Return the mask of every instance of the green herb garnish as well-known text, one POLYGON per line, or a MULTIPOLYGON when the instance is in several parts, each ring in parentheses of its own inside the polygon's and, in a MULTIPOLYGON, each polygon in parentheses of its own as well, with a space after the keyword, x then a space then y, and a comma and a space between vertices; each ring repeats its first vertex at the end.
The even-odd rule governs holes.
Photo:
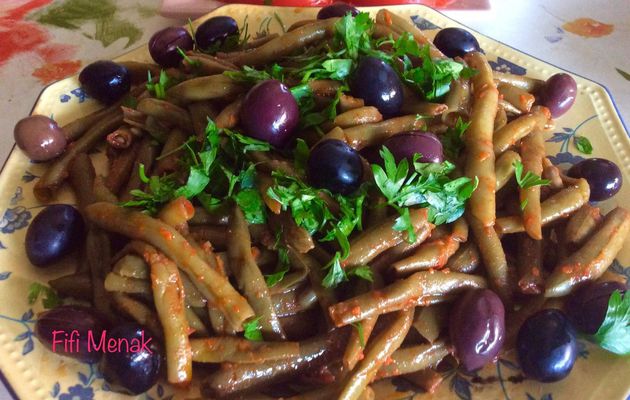
POLYGON ((463 122, 461 118, 458 117, 457 121, 454 127, 449 127, 446 132, 442 135, 440 137, 444 150, 444 152, 451 160, 455 160, 459 157, 460 153, 464 146, 463 136, 465 132, 470 125, 470 122, 463 122))
POLYGON ((364 348, 366 344, 365 341, 364 329, 361 321, 358 322, 350 324, 356 329, 358 335, 359 341, 361 347, 364 348))
POLYGON ((27 297, 29 305, 33 305, 41 296, 44 309, 51 309, 56 307, 60 305, 61 301, 57 294, 55 290, 45 285, 41 284, 37 282, 33 282, 29 287, 27 297))
POLYGON ((529 171, 523 176, 524 168, 522 162, 516 159, 513 164, 515 171, 515 175, 518 186, 524 189, 530 188, 536 186, 542 186, 549 185, 550 181, 546 179, 543 179, 539 176, 529 171))
POLYGON ((623 355, 630 355, 630 297, 627 293, 623 296, 618 290, 615 290, 610 297, 606 314, 601 326, 593 336, 593 340, 603 348, 616 354, 623 355))
POLYGON ((244 335, 245 338, 251 341, 263 341, 263 334, 262 336, 260 321, 262 317, 258 317, 247 322, 243 323, 244 335))
POLYGON ((153 82, 153 80, 150 69, 147 73, 148 74, 146 87, 149 92, 154 94, 156 98, 161 99, 166 99, 166 91, 177 83, 167 75, 166 71, 162 70, 160 71, 160 75, 157 82, 153 82))

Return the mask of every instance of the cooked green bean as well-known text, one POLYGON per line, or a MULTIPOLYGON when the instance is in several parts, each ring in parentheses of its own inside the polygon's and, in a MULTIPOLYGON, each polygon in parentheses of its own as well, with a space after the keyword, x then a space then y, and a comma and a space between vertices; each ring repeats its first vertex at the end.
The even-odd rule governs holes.
POLYGON ((218 128, 223 129, 232 129, 238 124, 239 120, 239 114, 242 108, 243 98, 239 97, 234 101, 229 104, 216 116, 215 123, 218 128))
POLYGON ((125 294, 118 292, 112 292, 111 295, 112 301, 116 308, 143 326, 146 326, 150 331, 153 334, 160 338, 163 338, 163 330, 159 322, 159 320, 155 312, 144 304, 144 303, 134 299, 125 294))
POLYGON ((508 119, 506 111, 504 107, 499 103, 497 110, 497 113, 495 117, 494 126, 494 130, 495 132, 500 129, 504 127, 508 123, 508 119))
POLYGON ((184 131, 189 132, 192 130, 192 122, 189 114, 187 110, 182 108, 167 101, 153 98, 146 98, 139 101, 136 109, 145 114, 153 117, 166 123, 175 125, 184 131))
POLYGON ((348 128, 354 126, 382 122, 383 117, 376 107, 366 106, 347 111, 336 116, 333 122, 336 126, 343 128, 348 128))
POLYGON ((338 357, 339 351, 344 343, 346 336, 343 331, 336 330, 325 336, 318 336, 300 343, 300 356, 292 358, 258 363, 238 364, 224 363, 218 371, 212 373, 202 381, 201 391, 204 396, 212 398, 232 396, 258 388, 262 386, 288 378, 308 369, 324 365, 338 357))
MULTIPOLYGON (((111 260, 110 239, 108 234, 103 230, 95 226, 90 226, 86 235, 82 260, 87 264, 91 279, 93 292, 93 303, 96 309, 102 313, 112 321, 117 319, 111 307, 111 301, 107 294, 104 283, 107 275, 110 271, 111 260)), ((85 208, 86 216, 89 208, 85 208)), ((110 204, 108 203, 93 203, 96 204, 110 204)))
POLYGON ((545 293, 545 297, 558 297, 568 295, 574 287, 587 280, 594 280, 601 276, 610 265, 623 246, 630 231, 630 212, 622 208, 617 207, 606 215, 601 226, 585 243, 581 248, 565 259, 561 260, 547 280, 545 293))
POLYGON ((434 343, 438 338, 440 334, 448 324, 449 308, 448 304, 437 304, 424 307, 418 308, 414 317, 413 326, 420 335, 430 343, 434 343))
POLYGON ((49 285, 61 296, 66 297, 71 297, 82 300, 88 301, 92 301, 93 295, 93 291, 91 282, 91 278, 88 272, 85 271, 81 271, 73 274, 63 276, 49 281, 49 285))
POLYGON ((201 142, 205 139, 206 135, 205 130, 208 123, 208 118, 216 119, 218 112, 212 102, 208 100, 191 103, 187 106, 189 111, 193 130, 198 141, 201 142))
POLYGON ((289 246, 302 253, 306 253, 315 247, 313 239, 306 229, 297 225, 289 211, 283 211, 277 215, 269 215, 269 225, 276 231, 281 231, 281 236, 283 243, 287 246, 289 246))
POLYGON ((108 107, 99 109, 94 112, 83 117, 75 120, 63 126, 62 129, 67 140, 72 141, 78 140, 82 136, 97 123, 110 115, 110 114, 115 113, 120 109, 121 102, 118 102, 108 107))
POLYGON ((493 139, 494 143, 493 151, 498 156, 526 136, 535 129, 544 129, 547 122, 550 118, 549 110, 545 107, 535 106, 530 113, 515 119, 494 133, 493 139))
POLYGON ((532 93, 536 90, 544 85, 544 81, 520 75, 515 75, 510 73, 506 73, 497 71, 493 71, 493 75, 494 79, 498 82, 505 83, 522 89, 530 93, 532 93))
MULTIPOLYGON (((209 334, 205 324, 193 309, 191 306, 186 305, 185 312, 186 317, 189 326, 191 330, 191 335, 207 337, 209 334)), ((184 276, 183 274, 179 276, 184 276)))
POLYGON ((473 273, 479 265, 480 261, 480 255, 476 245, 470 241, 461 246, 449 259, 445 267, 447 269, 454 272, 467 273, 473 273))
POLYGON ((343 130, 343 139, 352 147, 357 150, 373 145, 381 143, 389 137, 402 132, 421 129, 426 126, 426 121, 414 114, 405 116, 391 118, 380 122, 361 125, 348 128, 343 130))
MULTIPOLYGON (((525 188, 519 187, 519 199, 522 205, 522 215, 524 228, 528 235, 536 240, 542 240, 542 234, 540 194, 541 188, 540 184, 525 188)), ((542 176, 543 166, 543 159, 545 155, 544 140, 541 129, 534 129, 531 133, 522 140, 520 148, 522 155, 523 174, 530 172, 538 176, 542 176)))
POLYGON ((243 322, 252 317, 254 313, 247 301, 232 287, 226 278, 219 275, 213 267, 207 264, 185 239, 174 229, 167 225, 144 214, 119 207, 106 203, 96 203, 86 208, 86 214, 89 220, 103 228, 135 239, 146 241, 159 249, 176 262, 179 267, 189 276, 203 295, 217 307, 218 307, 234 327, 242 327, 243 322))
POLYGON ((514 175, 514 161, 521 161, 521 156, 517 153, 508 149, 497 158, 495 163, 496 183, 496 190, 498 191, 506 185, 514 175))
POLYGON ((443 112, 441 118, 443 122, 452 124, 456 122, 456 117, 467 116, 469 111, 471 93, 469 80, 463 79, 459 79, 451 82, 450 91, 446 94, 445 103, 447 110, 443 112))
POLYGON ((151 284, 154 302, 158 316, 164 331, 165 351, 168 382, 177 386, 186 386, 192 380, 192 355, 190 342, 188 337, 190 329, 186 315, 186 310, 184 290, 177 265, 170 259, 154 249, 145 254, 145 258, 151 269, 151 284))
POLYGON ((220 74, 226 71, 237 71, 238 69, 235 65, 225 60, 202 53, 188 52, 187 56, 188 58, 182 61, 189 71, 199 73, 202 75, 209 75, 220 74))
POLYGON ((512 297, 512 289, 509 280, 509 272, 506 258, 499 236, 493 227, 486 227, 472 215, 468 215, 468 220, 476 243, 487 273, 490 287, 495 290, 505 303, 510 304, 512 297))
POLYGON ((181 158, 184 153, 182 146, 185 143, 189 136, 188 132, 177 128, 172 130, 167 138, 160 155, 156 160, 154 170, 151 174, 158 176, 168 175, 177 171, 178 167, 181 162, 181 158))
POLYGON ((376 290, 369 293, 363 294, 336 304, 332 306, 328 310, 331 318, 338 327, 354 323, 374 315, 378 315, 418 305, 423 305, 427 300, 431 303, 432 297, 454 293, 473 288, 486 288, 486 280, 482 277, 471 275, 437 270, 439 271, 425 271, 417 272, 407 278, 398 280, 380 290, 376 290))
POLYGON ((447 235, 446 237, 434 240, 424 243, 417 248, 412 255, 396 262, 392 264, 392 268, 397 276, 406 276, 414 272, 435 268, 442 268, 447 264, 448 260, 459 248, 461 241, 456 235, 447 235))
POLYGON ((117 108, 107 113, 98 121, 93 123, 90 129, 70 146, 61 157, 55 160, 36 183, 33 190, 37 199, 42 202, 48 202, 52 200, 57 190, 68 175, 68 169, 72 161, 78 154, 87 152, 97 144, 108 134, 119 126, 122 122, 122 112, 117 108))
POLYGON ((497 85, 499 92, 503 99, 516 107, 519 111, 524 112, 529 112, 534 103, 535 99, 534 95, 519 87, 506 83, 502 82, 497 85))
POLYGON ((240 363, 259 363, 278 360, 285 360, 298 357, 300 353, 300 345, 296 342, 266 342, 254 341, 233 337, 211 337, 213 338, 193 339, 190 341, 193 361, 207 363, 221 363, 225 362, 240 363))
POLYGON ((541 294, 544 286, 542 258, 542 241, 531 238, 529 235, 520 234, 517 258, 518 271, 519 273, 518 287, 522 294, 541 294))
POLYGON ((187 102, 192 102, 215 99, 233 96, 243 92, 247 89, 245 86, 232 80, 223 74, 218 74, 190 79, 176 85, 167 90, 167 96, 172 97, 180 101, 187 102))
POLYGON ((156 64, 150 63, 139 62, 131 61, 120 61, 118 63, 126 67, 130 73, 131 79, 133 85, 141 84, 147 81, 148 72, 150 71, 153 77, 159 77, 160 73, 160 66, 156 64))
POLYGON ((496 180, 494 167, 495 163, 494 153, 492 149, 494 120, 497 111, 498 97, 498 92, 492 79, 492 71, 485 56, 478 52, 467 53, 465 58, 469 66, 480 71, 472 79, 474 91, 474 99, 472 103, 471 122, 464 138, 467 154, 465 168, 465 174, 471 179, 478 178, 479 182, 477 189, 473 192, 469 202, 470 213, 481 222, 483 226, 490 227, 494 225, 495 219, 495 202, 496 180))
POLYGON ((121 276, 114 273, 108 273, 104 281, 104 289, 110 292, 115 291, 125 293, 150 295, 151 291, 150 283, 146 280, 121 276))
POLYGON ((390 356, 400 347, 410 328, 413 320, 414 308, 411 307, 406 310, 400 310, 393 314, 393 319, 382 332, 379 333, 367 346, 365 352, 365 356, 344 382, 344 386, 337 400, 355 400, 359 398, 361 394, 370 382, 376 377, 379 370, 385 363, 390 356))
POLYGON ((275 38, 251 51, 241 53, 235 56, 226 59, 238 66, 248 65, 253 66, 265 65, 284 56, 289 55, 295 51, 306 47, 322 40, 333 33, 334 26, 339 18, 330 18, 300 27, 279 37, 275 38))
POLYGON ((420 29, 407 18, 404 18, 386 9, 382 9, 378 11, 375 19, 377 23, 383 24, 389 27, 397 33, 402 34, 405 32, 411 33, 416 42, 422 46, 429 45, 430 55, 433 58, 443 58, 444 56, 435 46, 432 41, 427 38, 420 29))
POLYGON ((116 153, 116 155, 111 159, 109 168, 105 183, 106 187, 114 194, 119 194, 124 185, 128 182, 131 175, 138 151, 139 147, 139 142, 135 141, 131 146, 116 153))
POLYGON ((119 276, 145 280, 149 279, 149 274, 148 267, 144 259, 137 255, 133 254, 126 254, 119 259, 113 266, 113 272, 119 275, 119 276))
POLYGON ((285 336, 274 309, 266 282, 252 255, 251 248, 251 238, 247 227, 247 223, 240 207, 235 206, 228 227, 228 255, 229 265, 240 287, 255 313, 260 318, 261 331, 266 338, 275 340, 284 339, 285 336))
POLYGON ((140 166, 143 165, 146 174, 150 174, 152 168, 156 157, 157 157, 158 149, 153 140, 149 137, 145 137, 140 141, 139 146, 129 179, 123 189, 122 189, 120 197, 122 201, 127 201, 132 199, 131 191, 135 189, 140 189, 143 185, 140 175, 140 166))
MULTIPOLYGON (((393 216, 388 218, 378 225, 361 232, 357 237, 350 242, 350 252, 347 258, 342 262, 342 266, 345 267, 368 264, 372 260, 385 251, 405 241, 408 233, 392 229, 396 219, 399 216, 393 216)), ((428 213, 427 209, 410 209, 410 219, 416 233, 426 228, 429 223, 427 219, 428 213)))
MULTIPOLYGON (((541 222, 543 226, 562 218, 565 218, 588 202, 590 194, 590 189, 588 183, 583 179, 579 179, 574 186, 570 186, 551 196, 541 203, 541 222)), ((496 222, 496 231, 500 234, 516 233, 525 231, 521 216, 509 216, 498 218, 496 222)))
POLYGON ((586 239, 595 231, 602 219, 601 211, 598 207, 594 207, 587 203, 575 212, 569 219, 564 231, 564 240, 567 244, 576 246, 583 244, 586 239))
POLYGON ((451 353, 449 348, 444 341, 438 341, 431 344, 418 345, 409 347, 401 348, 395 351, 391 355, 391 361, 382 366, 376 375, 377 379, 381 379, 391 377, 403 375, 434 367, 445 357, 451 353))
POLYGON ((86 153, 79 153, 72 161, 69 166, 69 182, 75 194, 79 208, 82 209, 97 200, 94 193, 94 183, 96 175, 94 167, 90 158, 86 153))

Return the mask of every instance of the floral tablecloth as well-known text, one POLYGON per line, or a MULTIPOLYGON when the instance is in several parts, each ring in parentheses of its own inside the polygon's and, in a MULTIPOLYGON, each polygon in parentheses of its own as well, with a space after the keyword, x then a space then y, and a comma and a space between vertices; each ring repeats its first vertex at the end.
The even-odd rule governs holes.
MULTIPOLYGON (((97 59, 107 59, 145 43, 153 32, 165 26, 182 22, 163 18, 158 13, 160 0, 0 0, 0 73, 2 108, 0 115, 0 161, 6 159, 13 145, 13 127, 18 120, 28 114, 37 96, 45 85, 77 72, 85 65, 97 59)), ((565 1, 525 0, 494 0, 490 11, 448 11, 448 16, 489 36, 541 59, 605 85, 611 93, 624 120, 630 122, 630 3, 626 0, 579 0, 565 1)), ((500 59, 493 68, 518 73, 518 67, 500 59)), ((82 101, 84 94, 80 91, 72 91, 59 101, 82 101)), ((88 393, 57 393, 59 399, 90 398, 88 393)), ((0 381, 0 399, 10 398, 0 381)))

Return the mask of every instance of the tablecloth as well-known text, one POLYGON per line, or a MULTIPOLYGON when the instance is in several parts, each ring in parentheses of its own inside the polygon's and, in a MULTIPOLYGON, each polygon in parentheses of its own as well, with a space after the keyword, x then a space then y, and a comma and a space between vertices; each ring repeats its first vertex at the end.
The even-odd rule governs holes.
MULTIPOLYGON (((77 72, 84 66, 97 59, 108 59, 147 42, 152 33, 162 27, 183 22, 161 17, 158 13, 159 0, 1 0, 0 5, 0 73, 2 108, 0 115, 0 160, 6 159, 13 145, 13 127, 18 120, 28 114, 37 96, 47 84, 77 72)), ((630 122, 630 3, 626 0, 494 0, 490 11, 449 11, 444 13, 452 18, 491 37, 541 59, 602 84, 609 89, 623 118, 630 122)), ((0 399, 11 398, 0 381, 0 399)), ((506 63, 497 67, 508 72, 513 67, 506 63)), ((70 93, 66 101, 71 101, 82 93, 70 93)))

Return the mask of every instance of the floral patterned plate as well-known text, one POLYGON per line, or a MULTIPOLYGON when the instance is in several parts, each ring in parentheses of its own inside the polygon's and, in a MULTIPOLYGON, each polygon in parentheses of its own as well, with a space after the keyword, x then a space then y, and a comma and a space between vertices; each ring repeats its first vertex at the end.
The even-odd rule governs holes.
MULTIPOLYGON (((26 290, 33 281, 45 282, 68 272, 73 260, 54 268, 37 269, 29 264, 24 251, 24 236, 29 223, 42 207, 32 195, 33 185, 44 170, 45 165, 31 163, 20 151, 13 151, 0 174, 0 344, 0 368, 9 384, 20 398, 32 400, 40 399, 81 400, 125 398, 110 391, 95 366, 60 357, 44 349, 33 336, 35 314, 43 309, 40 302, 29 304, 26 290)), ((630 358, 622 358, 603 351, 580 339, 580 356, 570 376, 559 383, 545 384, 524 380, 513 354, 505 354, 494 364, 474 375, 453 373, 445 377, 445 382, 434 396, 422 395, 420 389, 401 379, 393 379, 393 385, 380 383, 375 385, 378 400, 412 398, 469 399, 474 398, 515 400, 602 399, 625 400, 630 392, 630 358)), ((630 139, 605 88, 584 78, 576 77, 579 93, 573 109, 557 121, 557 128, 547 137, 547 149, 555 163, 572 164, 582 159, 574 143, 578 136, 587 136, 593 144, 595 156, 604 157, 615 161, 621 167, 625 181, 630 183, 630 139)), ((34 106, 33 113, 53 116, 62 125, 96 109, 99 105, 83 93, 75 76, 46 87, 34 106)), ((306 8, 279 8, 260 6, 229 5, 221 8, 208 15, 230 15, 242 24, 246 16, 251 29, 278 31, 298 20, 312 18, 318 10, 306 8)), ((477 36, 494 69, 545 79, 559 69, 484 36, 477 36)), ((391 10, 409 18, 431 38, 440 27, 459 25, 438 12, 422 6, 394 6, 391 10)), ((194 393, 179 392, 162 383, 140 398, 155 399, 183 398, 194 393)), ((630 278, 630 243, 622 251, 612 268, 630 278)), ((630 186, 626 184, 615 198, 601 205, 606 211, 630 198, 630 186)), ((128 60, 149 61, 148 51, 143 47, 119 58, 128 60)), ((68 191, 62 191, 57 201, 72 203, 73 199, 68 191)), ((379 8, 365 8, 375 14, 379 8)))

